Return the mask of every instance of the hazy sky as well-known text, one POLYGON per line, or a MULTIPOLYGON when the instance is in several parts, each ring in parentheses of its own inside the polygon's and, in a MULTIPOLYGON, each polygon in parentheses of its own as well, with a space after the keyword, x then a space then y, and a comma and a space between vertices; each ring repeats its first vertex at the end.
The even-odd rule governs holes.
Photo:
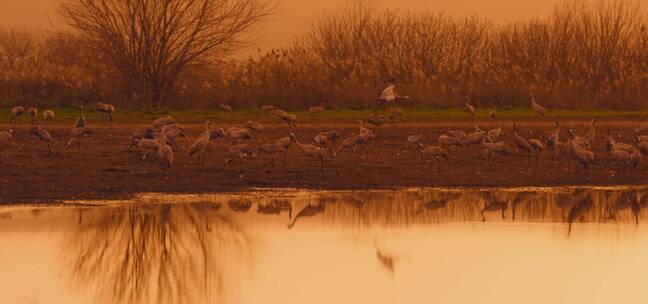
MULTIPOLYGON (((498 22, 527 19, 533 17, 545 16, 549 14, 556 0, 374 0, 379 7, 398 9, 402 11, 419 11, 423 10, 442 11, 459 16, 477 14, 490 18, 498 22)), ((327 11, 334 10, 344 5, 349 0, 280 0, 276 12, 264 26, 259 34, 263 48, 284 46, 289 44, 295 36, 305 31, 311 22, 315 20, 327 11)), ((0 26, 49 28, 54 15, 54 8, 59 0, 0 0, 0 26)))

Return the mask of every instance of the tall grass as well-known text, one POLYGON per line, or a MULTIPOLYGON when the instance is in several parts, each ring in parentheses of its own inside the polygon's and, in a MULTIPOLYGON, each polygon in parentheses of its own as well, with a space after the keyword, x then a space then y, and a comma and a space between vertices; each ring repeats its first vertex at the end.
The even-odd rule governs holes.
MULTIPOLYGON (((315 23, 308 33, 285 48, 262 53, 245 60, 227 60, 216 58, 195 66, 182 75, 167 106, 174 108, 212 108, 219 103, 228 103, 239 109, 255 107, 262 104, 272 104, 290 109, 301 109, 321 103, 334 107, 362 109, 372 106, 378 93, 388 79, 395 78, 401 92, 414 97, 412 106, 440 108, 461 107, 466 99, 481 107, 526 107, 529 103, 528 93, 532 92, 540 102, 552 108, 633 110, 648 107, 645 98, 648 86, 648 37, 645 7, 636 0, 571 0, 558 3, 550 17, 499 25, 478 16, 456 18, 437 12, 404 13, 376 8, 358 1, 342 10, 325 16, 315 23)), ((0 105, 38 100, 43 103, 64 104, 73 100, 105 100, 126 107, 138 108, 134 98, 119 94, 120 88, 111 78, 111 70, 91 54, 59 62, 57 56, 35 56, 21 62, 31 66, 24 74, 0 73, 0 105)), ((69 45, 74 42, 50 38, 41 44, 69 45)))

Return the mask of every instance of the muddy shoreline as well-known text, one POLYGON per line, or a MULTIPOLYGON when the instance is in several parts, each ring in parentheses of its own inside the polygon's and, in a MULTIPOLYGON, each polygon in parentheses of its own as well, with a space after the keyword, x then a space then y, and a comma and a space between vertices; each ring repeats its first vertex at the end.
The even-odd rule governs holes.
MULTIPOLYGON (((85 140, 82 148, 66 148, 65 143, 70 127, 64 123, 48 128, 52 134, 55 153, 48 156, 45 145, 29 134, 29 125, 24 125, 14 133, 14 137, 9 146, 2 147, 2 161, 0 165, 0 204, 49 203, 72 200, 126 199, 140 193, 202 194, 243 191, 250 188, 292 188, 326 190, 357 190, 426 187, 523 187, 645 185, 648 180, 647 164, 643 164, 632 175, 605 150, 603 136, 608 126, 620 135, 619 141, 633 143, 634 136, 632 130, 637 121, 615 120, 600 121, 597 137, 593 144, 597 162, 587 175, 567 169, 564 161, 559 159, 553 151, 545 151, 537 162, 532 157, 517 155, 500 158, 493 161, 483 160, 481 146, 451 149, 449 160, 442 163, 440 173, 435 166, 419 159, 418 153, 410 150, 398 155, 408 134, 424 134, 427 138, 424 144, 436 144, 436 138, 447 128, 471 130, 473 121, 444 121, 405 123, 384 126, 379 129, 377 142, 372 145, 368 158, 361 158, 348 154, 342 154, 328 164, 323 178, 319 171, 319 162, 306 158, 295 149, 289 149, 288 162, 284 168, 281 157, 276 157, 274 172, 266 173, 262 166, 268 160, 263 158, 246 161, 242 173, 233 167, 223 168, 230 140, 215 141, 206 168, 201 161, 188 159, 187 149, 204 128, 200 123, 184 124, 188 137, 180 140, 174 167, 165 175, 155 157, 142 161, 139 153, 126 151, 132 132, 143 125, 89 125, 97 134, 85 140)), ((295 134, 303 142, 309 144, 314 135, 322 131, 336 130, 344 137, 357 131, 357 125, 350 122, 305 125, 295 134)), ((524 133, 530 128, 537 134, 548 134, 551 128, 551 120, 517 122, 524 133)), ((288 135, 289 129, 284 125, 266 124, 264 134, 270 141, 288 135)), ((477 121, 482 128, 504 127, 506 133, 502 139, 511 143, 511 122, 477 121)), ((564 128, 573 127, 583 135, 588 128, 588 121, 584 120, 560 121, 564 128)), ((249 143, 254 146, 264 142, 256 137, 249 143)), ((8 125, 0 125, 0 129, 6 129, 8 125)))

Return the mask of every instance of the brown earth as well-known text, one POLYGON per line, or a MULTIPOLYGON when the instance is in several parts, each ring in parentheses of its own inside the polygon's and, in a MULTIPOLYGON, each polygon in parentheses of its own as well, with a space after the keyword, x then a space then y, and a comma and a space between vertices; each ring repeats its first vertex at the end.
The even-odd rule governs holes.
MULTIPOLYGON (((442 163, 441 172, 437 172, 435 166, 430 166, 411 150, 397 156, 408 135, 420 133, 428 137, 427 144, 433 144, 444 129, 471 129, 474 122, 455 120, 396 124, 381 127, 368 158, 359 158, 345 153, 327 163, 324 178, 319 171, 319 162, 305 157, 293 147, 288 154, 288 164, 284 167, 278 155, 274 172, 268 173, 261 168, 266 159, 245 160, 243 173, 233 166, 224 169, 223 163, 227 156, 228 139, 215 142, 206 167, 201 161, 188 159, 187 149, 204 127, 199 124, 185 124, 189 138, 180 139, 180 149, 175 154, 176 161, 172 169, 165 175, 159 166, 157 154, 143 162, 138 152, 125 152, 133 131, 144 125, 90 125, 98 133, 84 141, 84 148, 65 148, 69 128, 68 124, 49 127, 54 139, 55 154, 49 155, 44 144, 29 134, 29 125, 23 125, 15 134, 10 146, 1 147, 2 159, 0 166, 0 203, 45 203, 74 199, 99 199, 126 198, 134 194, 144 192, 187 193, 203 193, 244 190, 251 187, 282 187, 316 189, 375 189, 401 187, 492 187, 642 184, 648 180, 645 163, 632 175, 605 150, 603 136, 608 126, 621 135, 620 142, 634 142, 632 128, 638 122, 618 120, 599 121, 597 138, 594 145, 597 162, 586 175, 573 169, 567 171, 566 162, 559 159, 553 151, 543 153, 537 163, 532 157, 520 155, 509 156, 490 161, 483 160, 481 146, 450 149, 450 159, 442 163)), ((357 125, 347 122, 305 125, 296 133, 301 142, 307 143, 320 131, 336 130, 344 137, 357 131, 357 125)), ((518 124, 524 134, 530 127, 538 134, 548 134, 551 128, 551 120, 534 121, 518 124)), ((285 125, 266 124, 265 136, 272 140, 288 135, 289 130, 285 125)), ((504 140, 511 142, 511 122, 479 121, 480 127, 491 128, 499 125, 505 128, 504 140)), ((562 128, 573 127, 582 135, 588 130, 588 122, 584 120, 561 121, 562 128)), ((257 138, 250 143, 256 145, 263 142, 257 138)), ((8 125, 1 125, 0 129, 7 129, 8 125)))

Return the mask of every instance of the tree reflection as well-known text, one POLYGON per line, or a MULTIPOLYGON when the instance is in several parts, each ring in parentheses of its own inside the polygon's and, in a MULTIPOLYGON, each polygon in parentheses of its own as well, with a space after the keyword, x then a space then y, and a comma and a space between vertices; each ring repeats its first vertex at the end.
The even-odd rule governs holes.
POLYGON ((225 284, 225 268, 236 261, 227 261, 228 255, 241 260, 250 254, 250 240, 243 231, 228 219, 220 215, 208 204, 182 204, 178 205, 132 205, 115 208, 99 208, 86 211, 82 222, 78 224, 81 230, 70 232, 65 256, 75 284, 86 288, 96 288, 96 302, 107 303, 208 303, 223 296, 225 284))

